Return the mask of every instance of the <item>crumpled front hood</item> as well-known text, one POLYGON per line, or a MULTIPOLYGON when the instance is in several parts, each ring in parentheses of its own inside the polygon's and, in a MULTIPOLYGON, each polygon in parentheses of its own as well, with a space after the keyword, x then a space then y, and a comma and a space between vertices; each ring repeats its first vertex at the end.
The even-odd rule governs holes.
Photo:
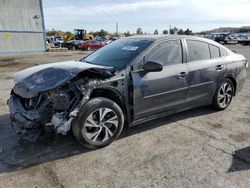
POLYGON ((17 94, 21 96, 26 98, 30 98, 36 95, 37 93, 53 89, 60 86, 69 81, 75 77, 81 72, 91 69, 105 70, 112 69, 112 67, 110 67, 95 65, 83 62, 75 61, 66 61, 68 62, 63 62, 46 64, 33 67, 23 70, 19 72, 14 75, 14 79, 16 84, 13 90, 17 94))

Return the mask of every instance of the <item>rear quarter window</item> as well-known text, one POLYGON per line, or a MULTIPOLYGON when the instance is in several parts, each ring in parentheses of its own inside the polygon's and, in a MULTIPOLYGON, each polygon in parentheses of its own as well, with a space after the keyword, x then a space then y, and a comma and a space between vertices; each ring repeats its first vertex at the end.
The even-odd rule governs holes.
POLYGON ((218 58, 220 57, 220 49, 217 47, 213 45, 209 45, 210 49, 211 57, 211 59, 218 58))
POLYGON ((221 55, 222 56, 227 56, 228 54, 226 49, 222 48, 220 49, 221 55))
POLYGON ((210 53, 209 44, 204 42, 191 40, 188 40, 186 41, 187 43, 188 52, 189 56, 189 60, 190 62, 195 61, 205 60, 210 59, 210 53))

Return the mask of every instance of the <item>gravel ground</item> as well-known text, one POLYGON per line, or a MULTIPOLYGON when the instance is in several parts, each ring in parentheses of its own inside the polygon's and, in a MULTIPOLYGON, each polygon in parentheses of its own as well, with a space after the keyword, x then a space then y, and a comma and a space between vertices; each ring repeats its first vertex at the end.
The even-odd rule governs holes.
MULTIPOLYGON (((52 134, 41 138, 35 143, 21 142, 12 132, 9 125, 9 116, 6 104, 10 89, 13 85, 12 74, 17 71, 27 67, 46 62, 50 62, 77 59, 84 55, 82 52, 68 52, 64 53, 29 54, 16 56, 0 56, 0 165, 0 187, 22 187, 26 188, 33 187, 131 187, 225 187, 249 187, 250 177, 250 71, 244 87, 228 109, 219 113, 208 107, 204 107, 191 110, 146 123, 132 128, 125 129, 121 137, 108 147, 96 150, 89 150, 79 145, 71 134, 64 137, 60 135, 56 141, 52 134)), ((250 47, 244 47, 237 45, 228 47, 244 55, 250 59, 250 47)))

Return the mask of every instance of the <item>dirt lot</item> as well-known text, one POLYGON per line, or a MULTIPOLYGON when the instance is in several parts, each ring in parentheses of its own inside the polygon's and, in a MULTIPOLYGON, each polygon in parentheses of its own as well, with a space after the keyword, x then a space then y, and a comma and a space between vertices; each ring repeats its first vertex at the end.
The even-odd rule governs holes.
MULTIPOLYGON (((105 148, 97 150, 89 150, 82 147, 77 143, 71 134, 65 137, 61 136, 55 142, 52 135, 42 138, 36 143, 21 142, 13 133, 9 125, 9 117, 6 102, 10 90, 13 85, 12 74, 20 69, 42 63, 78 59, 85 54, 81 52, 67 52, 65 53, 53 53, 11 56, 0 56, 0 161, 0 187, 40 187, 167 187, 249 187, 250 181, 250 70, 243 90, 234 100, 230 107, 225 111, 217 112, 208 107, 196 109, 163 118, 156 121, 152 121, 129 129, 125 129, 120 139, 105 148)), ((237 45, 229 47, 244 55, 250 59, 250 47, 242 47, 237 45)))

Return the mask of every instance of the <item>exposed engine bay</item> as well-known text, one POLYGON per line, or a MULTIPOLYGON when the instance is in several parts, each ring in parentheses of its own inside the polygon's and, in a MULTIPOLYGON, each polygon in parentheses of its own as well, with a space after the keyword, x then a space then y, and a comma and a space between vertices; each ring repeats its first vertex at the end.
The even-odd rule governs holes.
POLYGON ((124 92, 124 71, 118 72, 109 67, 102 67, 80 62, 72 61, 73 62, 53 63, 53 68, 47 65, 43 65, 28 69, 24 72, 20 72, 14 77, 15 81, 15 86, 11 92, 11 96, 8 102, 11 119, 11 124, 16 133, 20 135, 25 135, 31 132, 33 132, 38 135, 43 131, 54 130, 60 134, 66 135, 69 130, 70 130, 72 122, 77 115, 82 106, 87 102, 90 97, 93 90, 97 88, 108 87, 116 87, 116 89, 120 87, 121 92, 124 92), (36 69, 35 73, 32 69, 36 69))

